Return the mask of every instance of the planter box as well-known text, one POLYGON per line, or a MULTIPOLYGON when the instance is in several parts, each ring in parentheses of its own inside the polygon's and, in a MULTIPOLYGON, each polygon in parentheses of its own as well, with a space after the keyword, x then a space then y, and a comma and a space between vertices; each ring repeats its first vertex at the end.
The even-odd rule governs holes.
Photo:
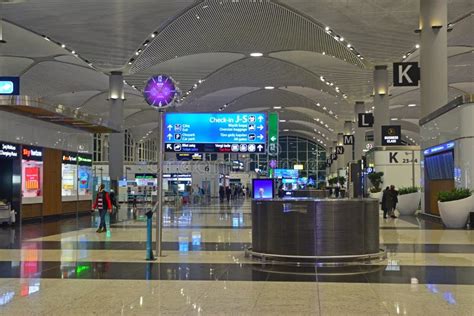
POLYGON ((400 215, 404 216, 409 215, 414 215, 418 208, 421 198, 421 192, 414 192, 416 193, 411 193, 398 196, 398 201, 397 208, 400 214, 400 215))
POLYGON ((446 202, 442 202, 438 201, 438 205, 442 221, 446 227, 451 228, 461 228, 465 227, 470 212, 474 212, 474 194, 469 197, 464 199, 446 202))
POLYGON ((369 197, 375 199, 377 199, 379 202, 379 207, 380 209, 380 204, 382 200, 383 195, 383 191, 375 193, 369 192, 369 197))

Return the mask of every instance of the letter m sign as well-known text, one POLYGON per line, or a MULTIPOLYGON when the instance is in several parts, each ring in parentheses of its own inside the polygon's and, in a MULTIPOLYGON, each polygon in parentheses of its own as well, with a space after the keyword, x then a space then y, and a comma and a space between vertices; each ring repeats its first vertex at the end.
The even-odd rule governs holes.
POLYGON ((418 66, 418 62, 406 62, 402 63, 393 63, 393 86, 417 86, 420 79, 420 70, 418 66))
POLYGON ((343 135, 343 145, 354 145, 354 135, 343 135))

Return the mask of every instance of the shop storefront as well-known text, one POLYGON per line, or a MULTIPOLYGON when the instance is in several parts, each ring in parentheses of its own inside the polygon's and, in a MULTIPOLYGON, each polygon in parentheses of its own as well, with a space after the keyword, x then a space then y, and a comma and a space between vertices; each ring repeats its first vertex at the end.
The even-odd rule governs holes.
POLYGON ((6 210, 0 214, 0 220, 9 219, 10 213, 6 211, 8 207, 10 207, 17 212, 17 219, 20 211, 21 197, 21 164, 20 145, 15 144, 0 142, 0 204, 7 207, 1 208, 6 210))

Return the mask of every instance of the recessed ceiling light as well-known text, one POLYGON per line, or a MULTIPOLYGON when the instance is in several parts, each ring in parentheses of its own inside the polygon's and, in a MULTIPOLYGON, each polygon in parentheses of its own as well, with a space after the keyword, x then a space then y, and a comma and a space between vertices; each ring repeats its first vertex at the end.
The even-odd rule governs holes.
POLYGON ((415 46, 416 49, 420 48, 420 46, 421 45, 417 44, 415 46))
POLYGON ((351 48, 351 44, 347 44, 347 47, 350 48, 351 48))
POLYGON ((289 129, 285 129, 282 131, 287 132, 289 131, 289 129))
POLYGON ((341 42, 345 40, 343 39, 345 38, 341 37, 339 39, 341 42))
POLYGON ((282 119, 280 119, 279 122, 282 123, 286 122, 286 120, 282 119))
POLYGON ((272 90, 276 87, 272 86, 265 86, 265 89, 270 90, 272 90))
POLYGON ((408 104, 408 107, 416 107, 416 104, 408 104))
POLYGON ((66 45, 64 44, 61 45, 62 48, 66 48, 66 45))
POLYGON ((392 121, 397 121, 399 119, 397 118, 391 118, 392 121))
POLYGON ((257 52, 253 52, 255 53, 250 53, 250 56, 253 57, 262 57, 263 55, 263 53, 257 52))
POLYGON ((326 26, 325 29, 325 31, 329 31, 330 30, 329 26, 326 26))
POLYGON ((279 106, 274 106, 273 109, 280 109, 283 107, 279 106))

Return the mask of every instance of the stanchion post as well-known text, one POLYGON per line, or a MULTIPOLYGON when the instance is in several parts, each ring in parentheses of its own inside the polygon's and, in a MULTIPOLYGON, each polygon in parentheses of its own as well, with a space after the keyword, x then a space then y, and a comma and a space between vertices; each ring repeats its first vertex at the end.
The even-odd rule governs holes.
POLYGON ((162 254, 162 215, 163 193, 163 163, 164 159, 163 136, 163 123, 164 114, 162 109, 159 109, 159 129, 158 137, 159 141, 158 148, 158 162, 157 166, 158 168, 157 172, 158 198, 158 205, 156 213, 156 255, 161 258, 162 254))

